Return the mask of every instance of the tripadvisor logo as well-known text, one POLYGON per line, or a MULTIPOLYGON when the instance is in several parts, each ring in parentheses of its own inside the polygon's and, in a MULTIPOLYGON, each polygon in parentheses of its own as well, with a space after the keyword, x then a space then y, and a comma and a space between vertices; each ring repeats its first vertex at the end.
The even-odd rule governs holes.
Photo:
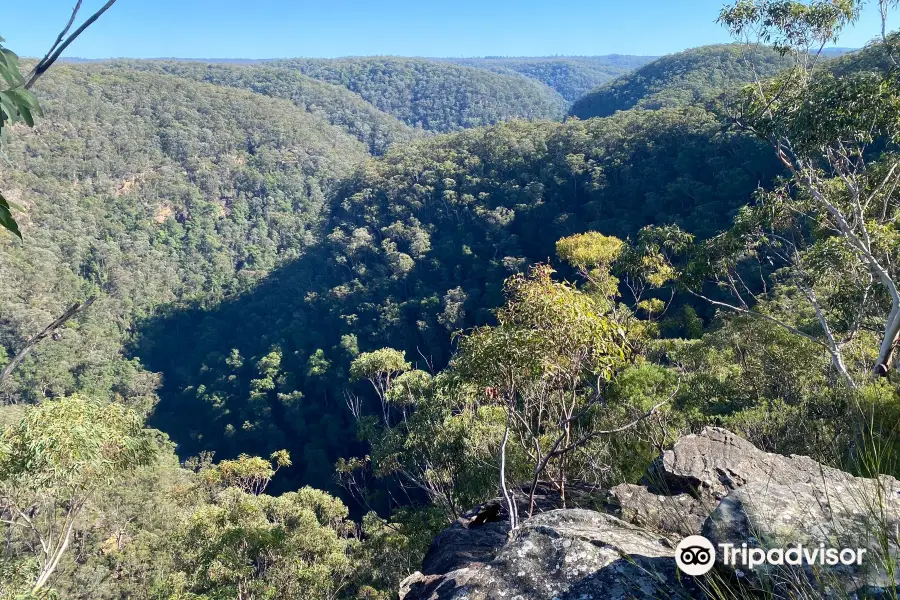
POLYGON ((715 550, 713 545, 706 537, 695 535, 684 538, 677 546, 675 552, 675 556, 676 564, 681 571, 688 575, 697 576, 703 575, 710 571, 715 561, 715 550))
MULTIPOLYGON (((826 548, 824 543, 809 547, 799 544, 786 548, 772 548, 767 550, 760 548, 750 547, 746 544, 718 543, 723 564, 734 567, 745 567, 752 570, 761 565, 785 565, 798 566, 803 564, 824 566, 849 565, 861 565, 867 549, 837 548, 826 548)), ((703 536, 693 535, 685 538, 677 545, 675 552, 675 561, 679 569, 686 574, 694 576, 704 575, 712 569, 716 558, 716 550, 712 543, 703 536)))

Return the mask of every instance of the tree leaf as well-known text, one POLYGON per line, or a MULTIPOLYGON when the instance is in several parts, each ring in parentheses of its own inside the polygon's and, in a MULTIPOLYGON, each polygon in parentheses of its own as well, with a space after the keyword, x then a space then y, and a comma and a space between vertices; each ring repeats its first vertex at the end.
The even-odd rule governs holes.
POLYGON ((0 225, 20 238, 20 240, 23 239, 17 223, 12 215, 8 201, 0 193, 0 225))
POLYGON ((34 127, 34 120, 30 110, 27 106, 19 104, 19 111, 22 118, 29 127, 34 127))

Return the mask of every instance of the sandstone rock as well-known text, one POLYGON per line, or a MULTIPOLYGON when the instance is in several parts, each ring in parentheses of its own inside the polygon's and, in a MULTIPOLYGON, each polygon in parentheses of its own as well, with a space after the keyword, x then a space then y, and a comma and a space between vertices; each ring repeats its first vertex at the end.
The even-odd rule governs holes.
MULTIPOLYGON (((499 497, 471 509, 434 539, 424 559, 421 572, 426 575, 446 573, 473 563, 490 561, 507 541, 509 531, 508 516, 505 502, 499 497), (486 514, 493 515, 485 521, 481 517, 486 514)), ((572 484, 568 491, 568 507, 597 508, 602 505, 601 496, 593 488, 572 484)), ((535 494, 535 512, 540 513, 561 508, 560 496, 548 484, 540 483, 535 494)), ((529 507, 528 489, 521 489, 516 495, 520 517, 527 515, 529 507)))
POLYGON ((749 482, 764 481, 781 485, 790 485, 796 483, 814 483, 824 478, 837 481, 853 477, 846 473, 820 464, 809 457, 793 455, 785 456, 764 452, 730 431, 714 427, 705 427, 700 434, 684 436, 656 462, 647 479, 650 487, 659 486, 658 480, 671 492, 682 492, 689 491, 699 496, 707 495, 719 498, 749 482))
MULTIPOLYGON (((549 490, 543 490, 537 502, 539 512, 509 536, 505 513, 480 507, 436 537, 420 572, 404 581, 400 596, 406 600, 558 599, 703 598, 692 577, 676 577, 674 546, 683 536, 701 533, 714 542, 773 548, 803 544, 809 547, 866 548, 864 564, 823 568, 758 569, 752 572, 733 571, 720 564, 717 570, 720 583, 759 589, 760 582, 779 597, 888 597, 900 579, 889 577, 888 564, 899 575, 900 537, 900 482, 887 476, 876 480, 858 478, 803 456, 782 456, 761 451, 747 441, 723 429, 711 427, 681 439, 655 462, 639 485, 622 484, 603 494, 587 488, 578 496, 582 506, 600 506, 604 513, 581 509, 553 510, 558 504, 549 490), (475 514, 491 514, 502 521, 481 523, 475 514)), ((528 509, 520 504, 520 516, 528 509)))
POLYGON ((610 489, 607 509, 614 515, 630 523, 651 529, 678 539, 691 535, 699 534, 708 515, 715 507, 716 503, 687 493, 669 495, 652 493, 646 486, 631 484, 621 484, 610 489))
MULTIPOLYGON (((810 547, 863 548, 867 550, 866 560, 860 565, 805 569, 803 576, 781 569, 768 570, 768 576, 784 585, 813 585, 826 588, 834 595, 840 596, 866 585, 885 588, 899 583, 887 575, 887 563, 896 563, 900 548, 897 536, 900 525, 900 481, 884 476, 877 481, 856 477, 803 456, 785 456, 763 452, 744 439, 724 429, 707 427, 700 434, 683 437, 656 462, 645 478, 646 487, 634 486, 613 488, 612 495, 620 500, 622 518, 670 533, 690 534, 701 533, 715 544, 724 543, 769 549, 801 544, 810 547)), ((743 574, 757 581, 767 570, 761 567, 757 572, 743 574)))
MULTIPOLYGON (((871 480, 850 477, 833 479, 827 477, 814 484, 801 482, 785 485, 763 481, 752 481, 728 494, 704 523, 703 534, 715 544, 728 543, 766 549, 787 548, 800 544, 813 549, 823 544, 828 548, 866 549, 866 554, 858 564, 803 568, 807 581, 816 586, 827 588, 837 597, 865 586, 888 588, 900 583, 900 573, 896 573, 898 550, 897 532, 900 527, 900 481, 884 477, 879 484, 871 480), (894 577, 889 576, 889 564, 893 564, 894 577)), ((786 575, 798 569, 761 566, 755 578, 763 573, 776 580, 799 578, 786 575)))
POLYGON ((667 539, 608 515, 584 509, 560 509, 539 514, 523 523, 490 561, 469 563, 463 567, 439 576, 416 574, 404 582, 401 597, 405 600, 435 600, 450 599, 485 600, 499 598, 526 600, 551 599, 607 599, 614 600, 637 599, 688 598, 698 597, 699 590, 691 586, 690 578, 678 578, 673 557, 674 547, 667 539))

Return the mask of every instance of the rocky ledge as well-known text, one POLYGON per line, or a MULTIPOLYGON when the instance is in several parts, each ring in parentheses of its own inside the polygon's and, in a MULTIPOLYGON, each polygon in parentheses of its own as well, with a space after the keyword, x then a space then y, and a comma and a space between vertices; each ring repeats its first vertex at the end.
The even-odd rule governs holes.
POLYGON ((475 509, 435 538, 421 569, 401 583, 400 600, 483 600, 497 598, 524 600, 702 598, 713 588, 734 590, 734 597, 755 597, 754 590, 767 589, 766 597, 838 598, 879 596, 899 584, 900 482, 893 478, 863 479, 821 464, 808 457, 767 454, 731 432, 708 427, 699 434, 684 437, 655 461, 640 485, 624 484, 607 491, 579 490, 575 504, 594 508, 557 508, 549 493, 541 497, 540 512, 510 533, 500 504, 490 503, 475 509), (827 566, 761 566, 752 570, 723 564, 720 551, 713 572, 697 578, 678 573, 674 557, 676 544, 686 535, 705 535, 713 544, 728 543, 766 549, 796 546, 867 549, 862 564, 827 566))

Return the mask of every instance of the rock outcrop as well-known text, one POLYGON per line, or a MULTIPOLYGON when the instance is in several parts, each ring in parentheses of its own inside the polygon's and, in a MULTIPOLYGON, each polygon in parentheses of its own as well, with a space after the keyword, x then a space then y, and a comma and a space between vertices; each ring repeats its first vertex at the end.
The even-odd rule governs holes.
POLYGON ((466 599, 471 600, 551 598, 607 598, 613 600, 694 597, 698 589, 679 581, 674 562, 674 545, 667 539, 603 513, 582 509, 558 509, 539 514, 525 521, 499 549, 491 560, 469 562, 439 576, 416 574, 404 582, 401 596, 408 600, 466 599))
POLYGON ((702 582, 675 571, 675 544, 684 536, 702 534, 713 542, 768 549, 803 544, 810 547, 866 548, 866 559, 861 564, 830 567, 763 567, 750 571, 721 564, 721 553, 716 571, 717 582, 755 588, 767 577, 767 587, 789 586, 819 591, 802 597, 845 597, 866 586, 870 590, 893 588, 898 582, 897 558, 900 554, 900 482, 890 477, 863 479, 821 464, 808 457, 767 454, 729 431, 708 427, 699 434, 684 437, 655 461, 639 485, 623 484, 605 492, 582 493, 579 504, 599 507, 601 512, 581 508, 558 509, 545 493, 538 513, 510 534, 503 510, 489 510, 490 520, 462 519, 435 539, 421 571, 402 582, 402 600, 419 600, 511 598, 515 600, 560 599, 702 598, 702 582))

